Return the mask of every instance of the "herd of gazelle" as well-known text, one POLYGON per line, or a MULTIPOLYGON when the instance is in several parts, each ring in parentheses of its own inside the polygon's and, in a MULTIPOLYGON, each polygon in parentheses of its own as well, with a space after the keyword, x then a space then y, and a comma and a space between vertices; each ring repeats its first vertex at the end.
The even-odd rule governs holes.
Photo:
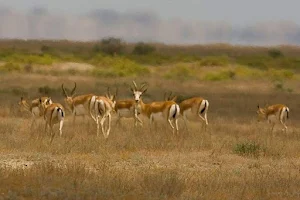
MULTIPOLYGON (((144 103, 142 97, 147 90, 146 84, 142 84, 139 88, 134 80, 131 88, 133 99, 121 100, 116 101, 117 91, 113 96, 110 92, 109 87, 106 96, 99 96, 92 94, 90 94, 75 96, 76 86, 76 82, 69 96, 62 83, 62 90, 65 97, 64 100, 68 108, 72 112, 73 118, 73 123, 75 123, 76 116, 84 116, 88 113, 91 118, 97 123, 97 136, 99 135, 100 125, 103 136, 107 138, 110 134, 112 113, 115 112, 117 116, 117 124, 120 123, 121 118, 134 118, 134 126, 143 126, 143 122, 138 115, 144 115, 149 119, 150 125, 150 131, 154 121, 162 120, 169 124, 172 129, 173 133, 178 133, 178 119, 181 115, 187 129, 187 120, 202 120, 208 126, 207 113, 209 105, 209 101, 200 97, 195 97, 184 100, 179 104, 176 103, 176 96, 172 98, 171 94, 162 101, 148 103, 144 103), (108 118, 108 123, 106 129, 104 123, 108 118)), ((54 136, 53 125, 59 123, 59 131, 61 137, 65 112, 63 106, 58 103, 53 103, 50 97, 42 97, 33 100, 29 103, 22 96, 19 104, 21 108, 31 112, 33 120, 32 118, 31 128, 36 123, 36 119, 41 116, 44 116, 45 124, 45 132, 48 126, 50 127, 51 140, 52 142, 54 136)), ((285 123, 289 115, 289 108, 282 104, 276 104, 262 108, 258 107, 257 113, 258 115, 258 120, 265 119, 272 125, 272 130, 273 130, 275 123, 279 121, 283 125, 284 129, 282 130, 287 130, 285 123)))

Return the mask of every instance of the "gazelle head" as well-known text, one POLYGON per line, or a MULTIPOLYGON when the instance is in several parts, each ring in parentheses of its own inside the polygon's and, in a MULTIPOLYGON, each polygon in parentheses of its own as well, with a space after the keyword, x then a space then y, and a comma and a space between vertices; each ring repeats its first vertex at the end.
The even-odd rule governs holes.
POLYGON ((108 86, 107 90, 106 97, 112 101, 112 106, 114 113, 115 111, 116 100, 118 93, 118 88, 116 88, 116 90, 115 94, 111 94, 110 92, 110 88, 108 86))
POLYGON ((258 108, 256 112, 257 114, 257 121, 262 121, 260 120, 266 119, 266 112, 265 108, 260 108, 260 107, 258 104, 257 107, 258 108))
POLYGON ((47 107, 53 103, 51 97, 49 97, 43 100, 42 98, 39 98, 39 107, 41 111, 42 109, 43 113, 47 107))
POLYGON ((75 94, 76 86, 76 82, 74 82, 74 87, 71 92, 70 96, 68 95, 64 87, 64 84, 62 84, 62 90, 65 97, 65 98, 64 100, 67 105, 71 106, 73 103, 73 98, 75 94))
POLYGON ((137 83, 136 85, 135 81, 133 81, 133 87, 131 87, 131 91, 133 92, 134 101, 135 99, 136 103, 139 103, 140 100, 143 93, 144 94, 147 90, 147 88, 145 88, 146 84, 145 83, 141 85, 141 86, 138 90, 137 83))
POLYGON ((29 110, 29 106, 26 100, 22 97, 21 96, 19 103, 18 101, 19 109, 20 112, 27 111, 29 110))
POLYGON ((167 101, 176 101, 177 100, 177 96, 172 94, 174 93, 173 92, 169 92, 171 93, 167 96, 167 92, 165 92, 164 96, 164 100, 167 101))

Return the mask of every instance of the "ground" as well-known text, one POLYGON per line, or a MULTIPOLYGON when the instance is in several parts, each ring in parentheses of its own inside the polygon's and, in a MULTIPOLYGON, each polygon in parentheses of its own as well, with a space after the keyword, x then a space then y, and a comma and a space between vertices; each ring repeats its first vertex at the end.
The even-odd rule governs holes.
POLYGON ((299 199, 300 193, 300 138, 299 129, 300 111, 298 89, 299 84, 295 81, 285 83, 294 90, 289 92, 276 89, 271 81, 243 81, 233 80, 217 82, 183 81, 157 79, 153 77, 135 81, 140 82, 145 81, 150 84, 144 101, 162 100, 165 91, 172 91, 183 99, 192 96, 200 96, 206 98, 210 103, 208 114, 209 125, 205 128, 203 123, 188 122, 189 132, 185 129, 182 119, 178 119, 180 130, 178 135, 172 135, 172 131, 161 122, 151 134, 145 117, 143 127, 133 128, 133 120, 123 119, 119 127, 113 127, 109 137, 106 141, 102 136, 96 137, 96 125, 88 117, 76 119, 76 126, 72 125, 71 114, 67 112, 62 139, 57 134, 52 144, 49 143, 50 137, 43 131, 44 121, 40 118, 36 127, 30 129, 31 118, 28 114, 18 112, 17 103, 24 92, 31 98, 38 96, 37 92, 39 87, 46 85, 52 89, 50 94, 55 102, 64 103, 60 88, 62 83, 71 88, 75 80, 77 84, 77 94, 91 93, 104 94, 107 86, 119 86, 119 99, 131 97, 128 86, 134 78, 107 79, 98 79, 88 76, 47 76, 40 74, 8 74, 0 76, 0 120, 0 198, 7 199, 162 199, 299 199), (256 108, 258 103, 262 105, 280 103, 286 104, 290 109, 290 118, 287 123, 288 129, 287 133, 282 132, 280 125, 276 125, 274 132, 270 133, 270 125, 266 122, 256 122, 256 108))

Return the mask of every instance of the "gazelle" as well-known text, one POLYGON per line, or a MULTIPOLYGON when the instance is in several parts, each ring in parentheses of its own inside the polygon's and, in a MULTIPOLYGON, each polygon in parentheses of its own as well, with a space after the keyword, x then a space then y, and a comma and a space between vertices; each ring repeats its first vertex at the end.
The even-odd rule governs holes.
POLYGON ((95 122, 96 120, 92 113, 92 108, 95 103, 96 95, 92 94, 81 95, 74 97, 76 88, 76 81, 74 84, 74 87, 71 92, 70 97, 67 93, 64 87, 64 84, 62 84, 62 90, 65 97, 64 101, 72 112, 73 116, 73 125, 75 122, 75 117, 78 116, 85 116, 87 113, 88 110, 89 114, 89 115, 95 122))
POLYGON ((53 126, 58 123, 59 123, 59 128, 60 138, 62 135, 62 131, 65 114, 64 109, 62 105, 58 103, 49 103, 50 101, 52 102, 50 98, 47 101, 46 99, 46 103, 44 102, 40 99, 40 106, 44 111, 45 129, 45 133, 47 130, 48 125, 50 128, 50 133, 51 137, 50 141, 51 143, 55 135, 55 133, 53 130, 53 126))
POLYGON ((97 126, 97 137, 99 134, 99 118, 101 117, 100 123, 101 127, 102 134, 103 134, 105 139, 107 139, 109 135, 111 127, 111 114, 114 110, 115 112, 115 104, 116 104, 115 100, 115 96, 109 96, 112 98, 108 98, 103 96, 97 96, 95 102, 94 107, 96 120, 97 126), (104 125, 104 124, 107 118, 108 118, 108 126, 106 131, 104 125))
POLYGON ((139 113, 135 114, 135 107, 136 105, 135 100, 131 99, 121 100, 116 100, 117 92, 118 90, 116 91, 115 98, 110 93, 108 88, 108 94, 106 94, 106 97, 110 99, 114 99, 116 102, 115 107, 115 111, 117 115, 117 119, 115 123, 120 124, 121 117, 122 118, 134 118, 136 127, 139 122, 141 126, 142 124, 142 122, 138 116, 139 113))
POLYGON ((200 97, 192 97, 194 98, 190 98, 183 101, 179 104, 180 108, 180 111, 184 121, 186 127, 187 129, 187 120, 191 120, 193 121, 198 120, 200 119, 204 121, 206 125, 208 125, 207 114, 209 104, 208 100, 206 100, 200 97))
POLYGON ((22 96, 19 102, 20 110, 21 111, 26 111, 30 112, 32 116, 32 120, 31 127, 32 128, 35 123, 36 125, 36 119, 40 117, 44 114, 42 109, 41 109, 39 105, 40 105, 40 101, 41 101, 46 104, 47 103, 52 104, 52 102, 51 98, 47 97, 42 97, 32 100, 29 104, 22 96))
POLYGON ((180 108, 178 104, 177 105, 175 101, 166 101, 154 102, 146 104, 143 102, 142 98, 142 94, 144 94, 147 89, 143 89, 144 85, 139 89, 138 89, 136 84, 133 80, 134 88, 133 87, 132 90, 135 99, 134 99, 137 105, 136 106, 136 110, 140 110, 141 114, 142 114, 146 116, 150 119, 150 128, 152 127, 154 120, 156 120, 160 118, 162 118, 168 122, 172 129, 173 134, 174 134, 176 128, 176 132, 177 134, 179 130, 178 127, 178 117, 180 113, 180 108), (175 126, 174 128, 174 126, 172 122, 174 122, 175 126))
POLYGON ((289 117, 289 109, 286 105, 280 104, 274 104, 276 105, 267 106, 264 108, 260 108, 259 104, 257 107, 259 109, 257 110, 258 120, 259 121, 263 119, 267 119, 268 122, 272 125, 271 132, 273 131, 274 127, 276 122, 280 122, 283 125, 284 129, 282 130, 286 131, 287 129, 287 125, 286 127, 285 123, 289 117))

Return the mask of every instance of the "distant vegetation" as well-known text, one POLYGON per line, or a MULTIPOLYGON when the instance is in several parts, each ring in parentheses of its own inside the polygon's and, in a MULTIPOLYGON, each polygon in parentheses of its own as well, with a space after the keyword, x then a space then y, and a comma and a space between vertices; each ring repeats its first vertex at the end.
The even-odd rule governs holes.
MULTIPOLYGON (((258 79, 265 78, 273 80, 282 80, 296 78, 300 68, 300 47, 292 46, 261 47, 257 46, 235 46, 227 44, 195 45, 188 46, 178 45, 168 45, 153 43, 126 43, 122 39, 110 37, 99 41, 89 42, 75 42, 63 40, 58 41, 36 40, 0 40, 0 71, 8 73, 11 72, 24 72, 29 73, 36 72, 43 73, 41 69, 35 69, 40 66, 50 66, 56 63, 73 62, 92 64, 96 68, 88 73, 91 75, 105 77, 118 77, 131 76, 150 75, 160 76, 169 79, 178 79, 182 80, 191 79, 214 81, 241 79, 258 79)), ((50 74, 54 75, 65 74, 63 73, 56 73, 54 68, 50 74)), ((77 73, 76 69, 67 71, 72 75, 77 73)))

